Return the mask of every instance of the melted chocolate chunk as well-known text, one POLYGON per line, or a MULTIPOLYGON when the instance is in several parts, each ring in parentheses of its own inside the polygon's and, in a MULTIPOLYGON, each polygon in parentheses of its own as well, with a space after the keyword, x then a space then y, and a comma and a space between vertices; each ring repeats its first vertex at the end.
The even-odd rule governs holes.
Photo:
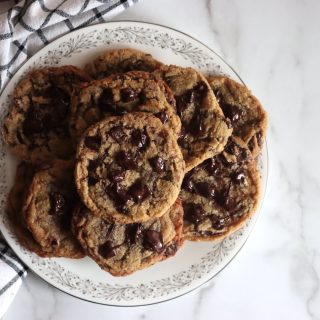
POLYGON ((261 147, 263 143, 262 139, 262 135, 261 131, 260 131, 256 133, 256 137, 258 145, 261 147))
POLYGON ((104 89, 99 98, 98 102, 98 106, 101 111, 105 112, 109 112, 117 108, 116 107, 114 100, 112 89, 108 88, 107 88, 105 89, 104 89))
POLYGON ((195 98, 195 94, 193 90, 194 89, 189 89, 184 94, 175 97, 176 101, 176 106, 178 115, 181 117, 183 116, 183 112, 187 109, 188 105, 194 102, 195 98))
POLYGON ((118 142, 124 141, 123 140, 125 137, 126 136, 123 130, 122 126, 116 126, 111 129, 110 129, 109 133, 113 139, 114 139, 118 142))
POLYGON ((206 94, 208 91, 208 86, 204 81, 200 81, 193 89, 196 94, 202 98, 204 94, 206 94))
POLYGON ((216 215, 213 215, 210 217, 211 221, 212 227, 217 230, 221 230, 225 228, 226 227, 229 222, 230 224, 230 218, 226 217, 220 217, 216 215))
POLYGON ((99 151, 101 144, 101 137, 99 136, 89 136, 85 138, 84 143, 86 147, 91 149, 95 151, 99 151))
POLYGON ((23 124, 23 131, 26 136, 29 136, 43 132, 45 127, 43 122, 43 118, 40 112, 34 108, 30 108, 27 113, 25 120, 23 124))
POLYGON ((163 251, 164 247, 162 235, 162 233, 154 230, 146 230, 144 233, 143 247, 147 250, 155 251, 155 252, 159 253, 163 251))
POLYGON ((116 254, 114 247, 112 246, 112 242, 110 241, 106 241, 104 244, 100 245, 98 249, 98 252, 103 258, 108 259, 114 257, 116 254))
POLYGON ((97 158, 93 160, 89 160, 88 169, 88 171, 95 172, 98 167, 103 163, 103 159, 101 158, 97 158))
POLYGON ((202 121, 200 113, 196 111, 189 124, 189 128, 188 128, 190 133, 194 136, 199 136, 203 135, 205 129, 202 123, 202 121))
POLYGON ((168 114, 164 111, 162 111, 157 113, 154 115, 161 120, 160 121, 164 124, 167 123, 167 122, 169 118, 168 114))
POLYGON ((114 171, 110 171, 108 177, 109 175, 109 179, 113 182, 120 182, 124 180, 125 176, 125 171, 120 170, 116 170, 114 171))
POLYGON ((89 175, 87 182, 88 180, 88 185, 91 186, 92 186, 98 183, 99 181, 100 180, 94 177, 90 176, 89 175))
POLYGON ((194 186, 194 182, 193 184, 192 177, 193 171, 189 172, 185 175, 185 176, 182 183, 182 188, 189 192, 193 193, 195 191, 194 186))
POLYGON ((190 203, 186 203, 188 204, 183 204, 185 219, 190 222, 194 224, 196 224, 200 223, 204 219, 206 215, 203 208, 200 204, 190 203))
POLYGON ((147 147, 149 144, 149 138, 145 130, 144 131, 137 129, 133 131, 132 134, 131 140, 133 144, 137 146, 139 149, 143 149, 147 147))
POLYGON ((138 93, 134 90, 133 89, 128 87, 129 88, 124 88, 120 90, 121 101, 122 100, 124 102, 131 102, 137 99, 138 95, 138 93))
POLYGON ((212 157, 204 162, 205 168, 206 171, 211 175, 215 175, 219 174, 222 170, 220 162, 219 162, 217 157, 212 157))
POLYGON ((147 199, 150 195, 150 191, 147 185, 145 184, 140 180, 137 180, 130 188, 130 193, 132 196, 135 203, 141 203, 147 199))
POLYGON ((229 139, 224 151, 232 155, 236 156, 238 162, 241 163, 246 161, 250 159, 251 155, 249 151, 245 148, 243 148, 238 145, 233 141, 229 139))
POLYGON ((178 139, 178 143, 180 147, 188 149, 186 148, 188 148, 187 135, 185 128, 182 126, 179 138, 178 139))
POLYGON ((123 168, 127 170, 133 170, 137 169, 137 164, 136 159, 132 153, 128 151, 120 151, 116 156, 116 160, 119 165, 123 168))
POLYGON ((128 242, 130 244, 136 244, 142 237, 142 225, 138 223, 133 223, 135 224, 128 224, 126 227, 126 242, 128 242))
POLYGON ((173 243, 165 248, 165 256, 168 257, 175 255, 176 251, 177 253, 178 248, 176 242, 173 242, 173 243))
POLYGON ((231 176, 232 181, 237 184, 243 184, 245 182, 246 178, 246 174, 242 171, 239 171, 232 173, 231 176))
MULTIPOLYGON (((124 208, 124 204, 125 206, 132 198, 131 196, 119 182, 116 182, 110 186, 106 188, 106 192, 108 195, 113 201, 118 209, 120 208, 124 208)), ((121 212, 122 212, 122 210, 118 210, 121 212)))
POLYGON ((158 173, 164 172, 165 170, 165 163, 163 159, 159 156, 155 156, 149 160, 150 164, 154 170, 158 173))
POLYGON ((218 192, 216 192, 215 196, 215 200, 218 204, 219 205, 230 212, 232 212, 237 209, 238 206, 234 199, 231 198, 229 194, 230 188, 226 188, 228 189, 223 189, 218 192))
POLYGON ((50 195, 51 209, 50 213, 56 215, 60 215, 64 214, 67 208, 67 205, 66 200, 64 195, 58 192, 52 192, 50 195))
POLYGON ((215 195, 215 187, 212 185, 208 183, 204 182, 199 182, 195 184, 194 188, 196 192, 197 193, 202 196, 208 198, 213 198, 215 195))
POLYGON ((217 89, 213 91, 217 101, 219 104, 223 101, 223 96, 220 90, 217 89))
POLYGON ((231 123, 235 123, 239 121, 243 116, 244 114, 244 110, 240 107, 239 106, 226 103, 227 102, 220 101, 220 106, 225 116, 229 119, 230 119, 231 123))

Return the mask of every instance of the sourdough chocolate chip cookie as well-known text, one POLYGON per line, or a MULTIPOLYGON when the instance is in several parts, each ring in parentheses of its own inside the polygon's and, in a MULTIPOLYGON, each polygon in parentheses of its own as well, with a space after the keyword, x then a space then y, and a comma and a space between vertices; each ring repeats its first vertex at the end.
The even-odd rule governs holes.
POLYGON ((213 240, 224 237, 238 229, 256 210, 260 194, 260 179, 256 164, 253 160, 250 152, 243 141, 235 137, 231 137, 222 153, 206 160, 201 164, 196 167, 185 176, 180 194, 183 203, 184 213, 184 235, 187 240, 200 241, 213 240))
POLYGON ((267 125, 267 115, 257 98, 253 96, 249 89, 242 85, 226 77, 209 77, 208 81, 214 93, 225 116, 231 121, 233 129, 233 135, 240 137, 248 146, 254 157, 256 157, 260 151, 262 145, 265 137, 267 125))
POLYGON ((174 66, 164 66, 159 71, 155 71, 155 74, 164 79, 174 94, 176 101, 177 112, 181 119, 182 125, 181 134, 178 141, 182 151, 186 164, 186 170, 188 171, 206 159, 215 155, 222 151, 232 130, 224 116, 205 78, 198 72, 191 68, 185 68, 174 66))
POLYGON ((71 66, 62 66, 64 67, 40 69, 33 71, 24 78, 17 86, 14 92, 13 98, 13 102, 4 121, 3 130, 3 136, 4 140, 14 154, 21 159, 33 163, 42 163, 54 157, 65 159, 69 158, 73 150, 68 126, 68 122, 70 110, 70 95, 76 85, 90 80, 89 76, 78 68, 71 66))
POLYGON ((154 76, 148 73, 136 71, 128 73, 113 75, 105 79, 95 81, 80 90, 72 97, 72 116, 70 122, 70 131, 75 141, 77 142, 85 130, 91 125, 109 116, 122 115, 129 112, 148 112, 153 114, 160 119, 162 123, 173 131, 177 136, 180 134, 181 122, 174 109, 174 99, 171 92, 161 80, 156 80, 154 76))
POLYGON ((77 188, 83 202, 94 214, 110 221, 121 223, 141 222, 164 214, 177 198, 185 170, 185 164, 174 134, 157 118, 150 113, 129 113, 121 117, 110 117, 89 128, 82 138, 78 146, 75 176, 77 188))
POLYGON ((14 184, 9 194, 7 207, 7 211, 12 227, 14 233, 17 237, 21 245, 22 245, 31 251, 42 257, 50 257, 54 256, 54 250, 44 250, 34 239, 32 235, 26 226, 24 217, 22 213, 22 209, 23 203, 25 196, 26 191, 28 187, 31 182, 34 172, 34 168, 30 165, 23 162, 18 165, 15 179, 14 184))
POLYGON ((162 217, 151 219, 143 223, 123 224, 111 224, 91 214, 88 209, 84 207, 80 207, 75 211, 72 221, 74 231, 79 241, 89 256, 98 263, 100 267, 115 276, 122 276, 130 274, 138 270, 148 267, 157 262, 165 259, 175 254, 182 244, 182 236, 183 212, 180 199, 162 217))
POLYGON ((56 256, 60 256, 72 258, 82 258, 84 254, 79 244, 72 234, 70 225, 72 213, 79 201, 74 184, 73 173, 74 167, 69 163, 59 161, 48 167, 37 171, 34 175, 27 193, 23 208, 23 214, 26 220, 27 226, 36 242, 40 245, 43 250, 52 252, 56 256))
POLYGON ((98 57, 92 62, 86 65, 85 69, 93 78, 100 79, 108 76, 115 73, 120 73, 132 71, 142 71, 151 72, 159 68, 164 64, 154 59, 150 54, 133 49, 125 49, 120 49, 116 50, 108 51, 104 53, 98 57))

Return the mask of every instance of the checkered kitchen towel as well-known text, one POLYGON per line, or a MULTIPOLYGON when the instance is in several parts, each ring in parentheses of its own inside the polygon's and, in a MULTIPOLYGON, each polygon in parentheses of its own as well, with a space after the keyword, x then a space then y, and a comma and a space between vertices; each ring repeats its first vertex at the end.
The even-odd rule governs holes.
POLYGON ((122 11, 139 0, 24 0, 20 1, 14 0, 4 2, 0 0, 0 92, 3 90, 4 86, 23 62, 44 46, 56 38, 75 29, 100 22, 104 22, 109 18, 122 11), (1 5, 8 7, 8 9, 1 13, 1 5), (11 2, 11 7, 8 6, 11 2))
MULTIPOLYGON (((58 37, 75 29, 87 26, 87 25, 104 22, 109 18, 122 11, 139 0, 20 0, 22 1, 12 0, 6 1, 0 0, 0 93, 16 71, 25 61, 40 49, 51 41, 58 37)), ((20 263, 5 243, 0 234, 0 320, 7 309, 21 284, 23 278, 26 274, 26 267, 20 263)))

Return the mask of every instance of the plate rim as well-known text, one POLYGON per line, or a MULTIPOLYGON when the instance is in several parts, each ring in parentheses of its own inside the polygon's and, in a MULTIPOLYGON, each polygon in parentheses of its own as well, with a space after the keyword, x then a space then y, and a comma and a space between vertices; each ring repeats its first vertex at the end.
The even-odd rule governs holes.
MULTIPOLYGON (((209 278, 202 282, 192 287, 188 290, 182 293, 169 298, 163 299, 158 301, 141 304, 122 304, 122 305, 96 301, 87 299, 76 295, 61 288, 60 288, 43 277, 32 268, 32 264, 26 263, 19 253, 10 246, 10 247, 27 268, 28 271, 30 271, 38 277, 61 292, 78 299, 95 304, 106 306, 124 308, 147 306, 149 306, 171 301, 190 293, 198 289, 209 282, 223 271, 230 264, 243 248, 247 242, 258 220, 264 201, 266 195, 269 176, 269 154, 267 140, 265 137, 264 144, 266 163, 266 175, 263 182, 264 186, 261 186, 263 191, 260 198, 258 210, 255 212, 256 218, 252 223, 244 241, 231 258, 221 269, 209 278)), ((76 29, 68 33, 68 35, 75 33, 81 30, 89 29, 98 26, 122 23, 130 24, 131 23, 142 25, 159 27, 170 30, 189 38, 207 48, 212 54, 216 56, 231 69, 245 87, 246 84, 235 69, 222 57, 206 44, 192 36, 180 30, 158 23, 126 19, 123 20, 115 20, 91 25, 76 29)), ((67 34, 63 34, 47 44, 22 63, 20 67, 15 71, 11 79, 6 83, 1 92, 1 96, 13 78, 20 69, 33 58, 36 59, 37 56, 49 46, 57 42, 58 43, 67 34)))

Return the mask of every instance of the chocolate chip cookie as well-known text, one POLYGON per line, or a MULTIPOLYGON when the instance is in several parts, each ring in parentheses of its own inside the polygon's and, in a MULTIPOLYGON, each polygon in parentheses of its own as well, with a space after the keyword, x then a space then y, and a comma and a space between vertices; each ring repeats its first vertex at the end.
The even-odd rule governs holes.
POLYGON ((174 255, 183 243, 182 238, 183 212, 180 199, 162 217, 151 219, 143 223, 123 224, 111 224, 102 219, 91 214, 88 209, 82 206, 75 211, 72 221, 74 231, 79 241, 89 256, 98 263, 100 267, 115 276, 121 276, 128 275, 138 270, 145 268, 174 255))
POLYGON ((180 117, 182 125, 181 134, 178 141, 182 151, 186 164, 186 170, 188 171, 208 158, 213 156, 222 151, 232 131, 228 121, 224 116, 206 79, 198 72, 191 68, 184 68, 176 66, 164 66, 159 70, 154 73, 162 78, 168 85, 174 94, 176 101, 177 112, 180 117))
POLYGON ((72 99, 72 116, 70 120, 70 130, 75 142, 77 142, 85 130, 91 125, 108 116, 122 115, 129 112, 148 112, 153 114, 157 117, 178 136, 180 134, 181 122, 174 109, 174 99, 172 94, 162 80, 156 80, 154 76, 147 72, 133 71, 135 72, 113 75, 104 79, 95 81, 84 87, 75 94, 72 99))
POLYGON ((240 228, 243 224, 256 210, 260 194, 260 177, 256 165, 249 150, 244 142, 240 139, 236 137, 231 137, 222 153, 213 157, 208 159, 196 167, 185 176, 180 194, 183 203, 184 213, 184 235, 186 239, 196 241, 204 241, 222 238, 240 228))
POLYGON ((10 148, 13 154, 19 158, 28 162, 37 163, 42 163, 54 157, 62 159, 68 159, 73 151, 71 138, 69 133, 68 122, 70 110, 70 95, 77 85, 90 80, 89 76, 79 69, 73 66, 63 66, 63 67, 39 69, 31 72, 19 83, 15 89, 13 97, 13 102, 4 121, 3 130, 3 137, 5 142, 10 148))
POLYGON ((252 95, 251 91, 246 87, 226 77, 209 77, 208 81, 214 93, 225 116, 231 121, 233 129, 233 135, 240 137, 248 146, 254 157, 256 157, 259 153, 266 135, 267 123, 267 115, 258 99, 252 95))
POLYGON ((26 191, 32 179, 34 172, 34 168, 30 165, 23 162, 18 165, 14 182, 13 186, 10 191, 8 198, 7 208, 7 212, 10 220, 13 232, 18 237, 19 243, 31 251, 42 257, 50 257, 54 256, 53 250, 44 250, 34 239, 32 235, 26 226, 24 217, 22 213, 22 209, 23 203, 25 196, 26 191))
POLYGON ((71 218, 74 208, 79 202, 74 182, 73 174, 74 166, 70 163, 58 161, 44 169, 38 170, 34 175, 27 193, 23 208, 23 213, 28 228, 36 242, 40 245, 43 250, 53 252, 55 256, 60 256, 72 258, 82 258, 84 255, 83 250, 71 232, 71 218))
POLYGON ((101 79, 115 73, 120 73, 132 71, 142 71, 151 72, 159 68, 164 64, 154 59, 150 54, 133 49, 129 48, 125 49, 120 49, 116 50, 108 51, 99 56, 92 62, 86 65, 85 69, 93 78, 97 79, 101 79))
POLYGON ((107 220, 119 223, 126 223, 141 222, 164 214, 177 198, 185 171, 185 164, 174 134, 156 117, 149 113, 138 112, 125 114, 121 117, 110 117, 105 119, 89 128, 80 141, 78 148, 75 176, 77 188, 84 204, 95 214, 107 220))

